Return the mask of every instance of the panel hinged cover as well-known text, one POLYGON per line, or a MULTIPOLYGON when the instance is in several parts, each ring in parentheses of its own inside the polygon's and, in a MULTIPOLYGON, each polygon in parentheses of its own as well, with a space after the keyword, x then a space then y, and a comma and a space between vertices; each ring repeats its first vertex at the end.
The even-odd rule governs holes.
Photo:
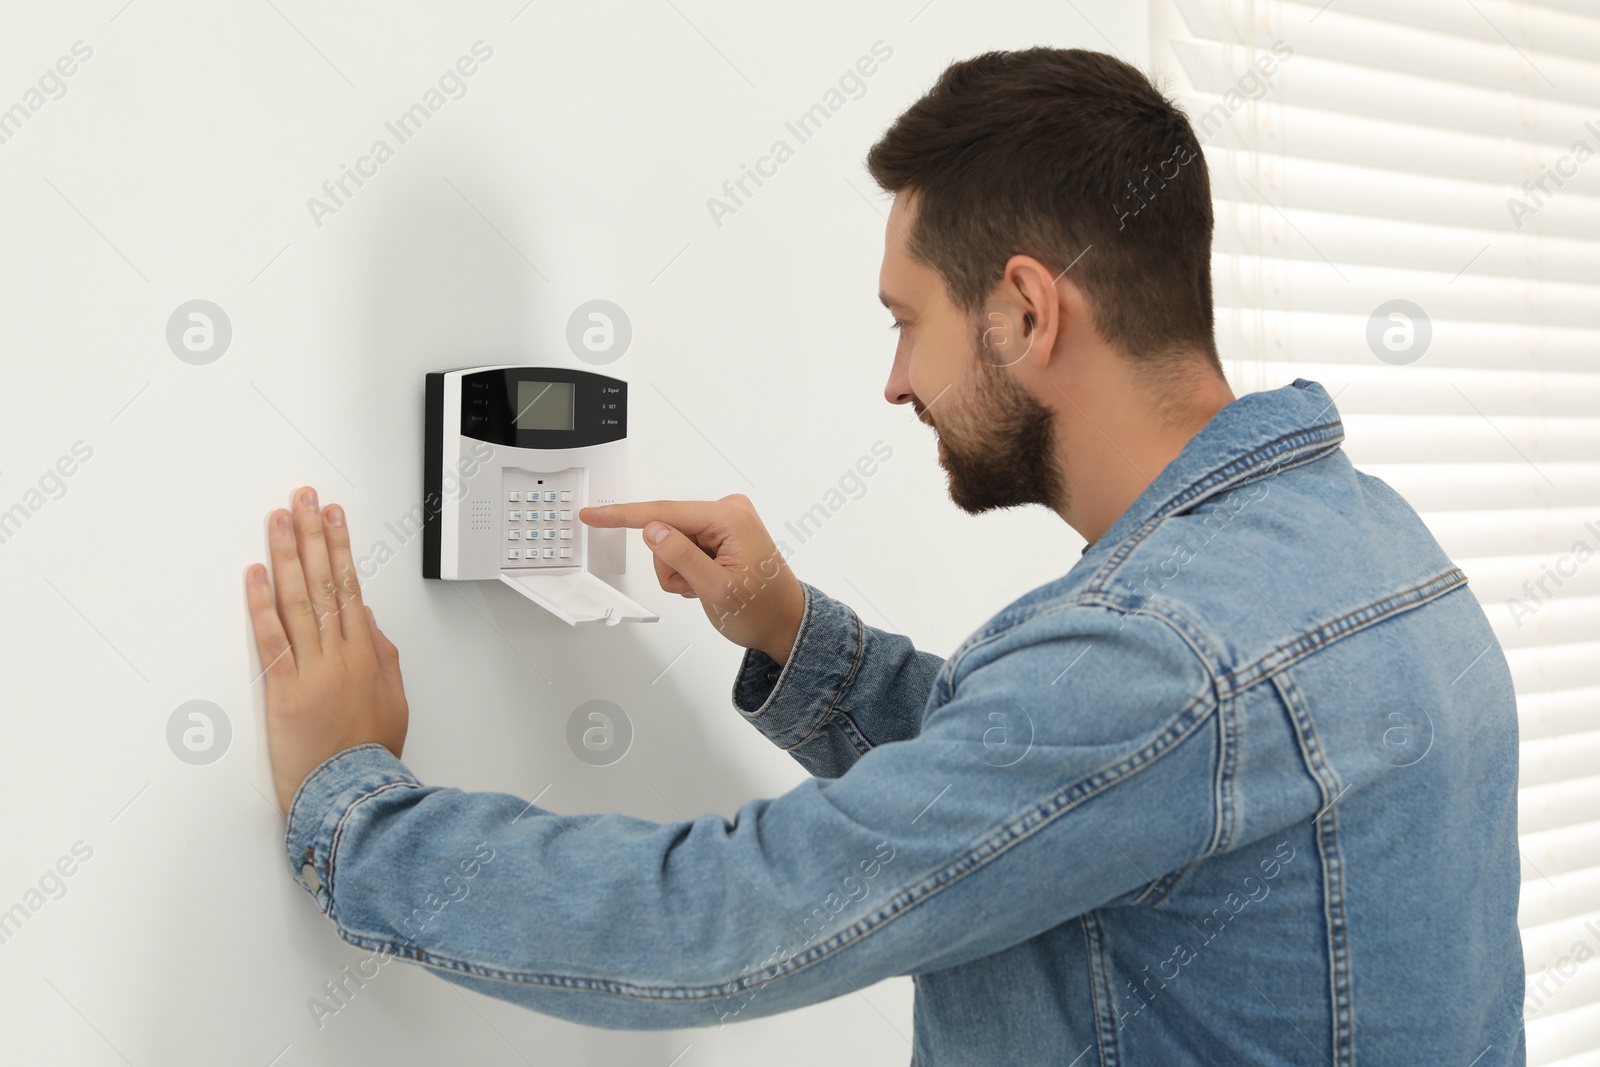
POLYGON ((571 625, 614 624, 626 621, 645 622, 658 621, 658 616, 634 602, 612 586, 587 571, 571 571, 560 573, 500 574, 500 580, 571 625))

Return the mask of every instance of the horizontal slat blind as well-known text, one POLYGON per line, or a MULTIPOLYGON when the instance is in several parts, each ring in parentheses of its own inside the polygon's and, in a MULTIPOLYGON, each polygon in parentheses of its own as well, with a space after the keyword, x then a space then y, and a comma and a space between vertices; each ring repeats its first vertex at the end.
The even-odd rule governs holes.
POLYGON ((1600 1066, 1600 4, 1593 0, 1439 2, 1434 0, 1151 0, 1152 67, 1197 125, 1212 178, 1217 225, 1213 261, 1219 348, 1237 393, 1277 387, 1299 376, 1321 381, 1337 397, 1352 461, 1402 492, 1465 571, 1505 650, 1519 696, 1521 919, 1529 981, 1524 1009, 1530 1065, 1600 1066), (1416 358, 1370 346, 1369 323, 1380 305, 1397 298, 1421 307, 1432 334, 1416 358), (1268 76, 1252 65, 1269 55, 1268 76))

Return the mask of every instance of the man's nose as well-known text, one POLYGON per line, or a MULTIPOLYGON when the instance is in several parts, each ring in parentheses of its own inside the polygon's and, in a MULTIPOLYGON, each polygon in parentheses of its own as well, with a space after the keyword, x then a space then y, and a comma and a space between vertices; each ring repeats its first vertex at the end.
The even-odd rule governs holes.
POLYGON ((913 402, 915 398, 911 388, 904 360, 897 354, 889 375, 884 392, 886 400, 891 404, 902 405, 909 402, 913 402))

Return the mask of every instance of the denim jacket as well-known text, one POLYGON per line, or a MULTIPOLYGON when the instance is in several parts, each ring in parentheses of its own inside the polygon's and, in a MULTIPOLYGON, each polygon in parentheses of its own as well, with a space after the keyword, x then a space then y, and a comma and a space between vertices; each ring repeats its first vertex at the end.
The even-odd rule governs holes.
POLYGON ((802 627, 785 666, 750 650, 732 687, 735 710, 814 775, 779 797, 747 801, 734 815, 659 822, 617 814, 557 814, 515 796, 424 785, 381 745, 360 745, 331 757, 304 780, 290 808, 286 842, 293 872, 349 943, 424 965, 442 979, 564 1019, 601 1027, 670 1029, 738 1022, 849 994, 890 976, 913 976, 915 1067, 1169 1064, 1523 1064, 1515 700, 1506 660, 1464 577, 1397 493, 1349 463, 1334 402, 1319 384, 1301 380, 1225 406, 1065 574, 1011 602, 942 661, 808 585, 802 627))

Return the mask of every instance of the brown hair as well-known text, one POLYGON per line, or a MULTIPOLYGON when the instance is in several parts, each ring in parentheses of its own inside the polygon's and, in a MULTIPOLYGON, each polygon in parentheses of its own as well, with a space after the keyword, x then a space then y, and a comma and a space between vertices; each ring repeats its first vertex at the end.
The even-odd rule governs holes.
POLYGON ((866 156, 870 174, 886 192, 914 191, 919 209, 908 242, 910 254, 940 273, 956 306, 977 314, 1012 254, 1029 254, 1057 272, 1071 268, 1071 279, 1083 291, 1101 337, 1128 355, 1150 362, 1199 353, 1221 375, 1215 344, 1210 265, 1213 218, 1207 165, 1188 117, 1136 68, 1103 52, 1038 47, 1019 51, 990 51, 949 65, 932 88, 898 118, 866 156))

